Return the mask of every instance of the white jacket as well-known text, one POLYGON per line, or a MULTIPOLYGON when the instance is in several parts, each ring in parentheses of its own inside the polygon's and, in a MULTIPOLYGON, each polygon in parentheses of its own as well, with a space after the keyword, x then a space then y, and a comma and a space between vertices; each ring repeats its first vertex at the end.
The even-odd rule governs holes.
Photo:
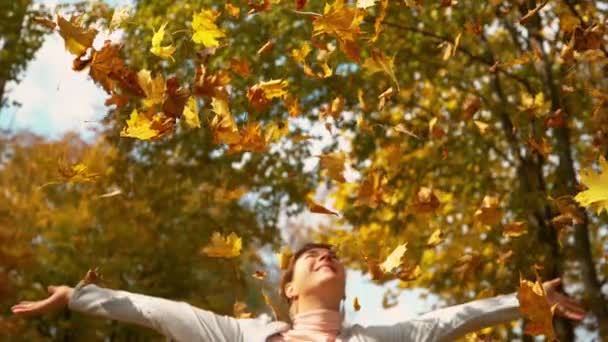
MULTIPOLYGON (((68 303, 68 309, 113 320, 135 324, 153 329, 167 337, 167 341, 184 342, 209 341, 226 342, 265 342, 268 337, 291 328, 288 323, 259 318, 251 319, 238 319, 213 313, 193 306, 183 301, 176 301, 118 290, 103 288, 93 284, 86 284, 81 281, 74 289, 68 303)), ((372 342, 381 341, 392 342, 451 341, 465 334, 489 326, 507 322, 520 318, 518 300, 515 292, 490 298, 482 299, 433 311, 413 319, 409 319, 393 325, 362 326, 358 324, 344 328, 339 336, 342 341, 355 342, 372 342)))

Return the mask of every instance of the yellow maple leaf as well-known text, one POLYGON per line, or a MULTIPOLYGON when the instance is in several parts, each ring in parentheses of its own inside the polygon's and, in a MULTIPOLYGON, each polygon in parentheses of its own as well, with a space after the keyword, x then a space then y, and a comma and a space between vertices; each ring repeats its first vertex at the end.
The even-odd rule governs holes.
POLYGON ((148 140, 160 137, 169 131, 172 126, 172 118, 167 118, 162 114, 154 116, 152 120, 147 117, 147 116, 140 114, 135 108, 130 115, 130 117, 127 121, 127 125, 123 129, 119 136, 136 138, 142 140, 148 140))
POLYGON ((163 46, 161 45, 164 38, 165 32, 165 28, 168 23, 164 23, 164 24, 160 26, 159 30, 154 32, 152 39, 152 47, 150 48, 150 52, 164 59, 170 58, 173 60, 172 54, 174 53, 176 49, 173 45, 163 46))
POLYGON ((382 264, 379 265, 380 269, 385 273, 389 273, 396 269, 397 269, 401 266, 403 257, 407 249, 407 242, 396 247, 392 252, 385 260, 382 264))
POLYGON ((202 248, 200 251, 210 257, 216 257, 231 258, 239 256, 242 248, 242 239, 233 232, 231 232, 228 236, 224 237, 218 232, 213 232, 210 243, 202 248))
POLYGON ((260 122, 248 122, 243 128, 240 133, 240 140, 236 143, 230 146, 229 152, 232 153, 242 151, 247 151, 260 152, 266 150, 266 142, 260 128, 260 122))
POLYGON ((438 245, 444 241, 445 237, 444 232, 440 229, 436 229, 429 238, 427 242, 427 246, 431 248, 432 248, 438 245))
POLYGON ((269 124, 265 129, 264 137, 265 136, 266 143, 271 143, 276 142, 282 138, 283 136, 287 135, 288 131, 289 131, 288 120, 283 120, 281 121, 274 121, 269 124))
POLYGON ((65 182, 72 183, 87 182, 94 181, 96 177, 101 176, 98 174, 89 172, 88 168, 84 163, 80 163, 73 165, 68 164, 64 161, 60 161, 58 167, 58 171, 63 178, 65 182))
POLYGON ((288 84, 288 81, 280 79, 272 80, 265 82, 259 83, 259 87, 263 90, 265 98, 269 100, 276 97, 281 97, 287 94, 286 88, 288 84))
POLYGON ((84 54, 87 49, 92 46, 94 40, 97 34, 97 30, 90 28, 86 29, 78 25, 79 17, 75 16, 71 17, 69 21, 58 15, 57 23, 59 27, 59 33, 64 40, 65 48, 71 53, 78 56, 84 54))
POLYGON ((192 24, 193 34, 192 39, 195 43, 203 45, 207 47, 216 47, 220 45, 218 39, 227 36, 216 24, 215 21, 220 13, 216 11, 202 9, 200 13, 193 15, 192 24))
POLYGON ((291 54, 294 59, 297 63, 305 64, 306 63, 305 59, 309 54, 312 51, 310 45, 306 42, 298 49, 292 49, 291 54))
POLYGON ((554 341, 556 337, 554 332, 552 320, 557 304, 551 306, 548 300, 539 275, 535 269, 536 275, 536 283, 525 279, 520 276, 520 286, 518 290, 517 297, 520 303, 519 308, 520 314, 530 320, 523 333, 535 336, 544 334, 548 341, 554 341))
POLYGON ((389 57, 385 56, 381 51, 373 49, 370 57, 366 59, 362 66, 367 69, 370 73, 383 72, 388 75, 395 84, 397 86, 397 90, 399 90, 399 83, 395 74, 395 56, 389 57))
POLYGON ((238 143, 241 139, 238 128, 235 121, 230 112, 227 101, 225 99, 213 97, 211 105, 213 111, 216 115, 209 124, 210 128, 212 131, 215 143, 224 143, 230 145, 238 143))
POLYGON ((183 115, 185 119, 186 124, 191 128, 200 128, 200 121, 195 99, 193 96, 190 96, 184 108, 183 115))
POLYGON ((328 34, 336 37, 340 44, 340 49, 350 58, 357 61, 359 60, 359 53, 356 41, 360 33, 360 24, 363 20, 365 16, 365 10, 358 8, 352 8, 346 5, 344 0, 335 0, 333 4, 325 4, 323 15, 314 18, 313 27, 313 37, 322 34, 328 34))
POLYGON ((490 196, 485 196, 482 201, 482 205, 474 214, 475 219, 486 225, 493 225, 499 222, 502 216, 502 214, 499 208, 499 202, 498 198, 490 196))
POLYGON ((330 178, 341 183, 346 181, 343 174, 345 168, 345 164, 346 158, 345 154, 341 152, 333 152, 335 153, 330 153, 319 156, 320 160, 320 164, 322 168, 326 169, 330 178))
POLYGON ((148 108, 154 105, 163 103, 164 96, 165 90, 165 82, 161 74, 159 74, 153 79, 149 70, 143 69, 137 73, 137 80, 139 85, 142 89, 146 97, 143 102, 144 107, 148 108))
POLYGON ((599 161, 600 173, 596 173, 590 169, 582 171, 580 175, 581 181, 588 189, 580 192, 573 198, 583 206, 587 206, 595 209, 598 215, 604 210, 608 211, 608 163, 604 157, 600 156, 599 161))
POLYGON ((341 40, 348 41, 355 41, 360 32, 359 24, 364 20, 365 12, 357 8, 350 8, 345 4, 344 0, 335 0, 333 4, 326 3, 324 8, 323 15, 315 18, 313 24, 313 29, 316 35, 323 33, 335 36, 341 40))

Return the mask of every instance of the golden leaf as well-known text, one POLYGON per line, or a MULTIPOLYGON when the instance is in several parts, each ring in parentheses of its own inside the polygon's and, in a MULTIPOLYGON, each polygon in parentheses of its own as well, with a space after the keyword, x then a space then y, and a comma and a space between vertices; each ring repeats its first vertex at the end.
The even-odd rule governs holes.
POLYGON ((160 104, 163 102, 165 90, 165 82, 161 74, 159 74, 153 79, 152 79, 150 71, 145 69, 141 69, 137 74, 137 80, 139 85, 144 92, 146 97, 143 102, 144 107, 148 108, 156 104, 160 104))
POLYGON ((224 237, 218 232, 213 232, 210 243, 202 248, 200 251, 210 257, 214 257, 231 258, 239 256, 241 251, 242 246, 242 242, 241 238, 237 236, 233 231, 228 236, 224 237))
POLYGON ((335 152, 319 156, 320 160, 320 164, 322 168, 326 169, 330 178, 336 181, 341 182, 346 182, 343 174, 345 167, 346 158, 344 153, 340 152, 335 152))
POLYGON ((503 235, 509 237, 517 237, 527 233, 526 227, 525 226, 525 222, 521 221, 515 221, 504 225, 503 230, 503 235))
POLYGON ((165 28, 167 24, 166 22, 160 26, 159 30, 154 32, 152 39, 152 47, 150 48, 150 52, 164 59, 170 58, 173 60, 172 56, 176 49, 173 45, 161 46, 162 42, 164 38, 165 32, 165 28))
POLYGON ((127 125, 123 129, 119 136, 136 138, 142 140, 148 140, 156 138, 159 138, 170 131, 173 127, 173 119, 165 116, 162 113, 158 115, 154 115, 152 119, 150 119, 146 116, 139 113, 134 109, 130 115, 130 117, 127 121, 127 125))
POLYGON ((194 97, 190 96, 185 107, 184 108, 183 115, 185 119, 186 124, 191 128, 200 128, 200 124, 199 115, 197 108, 196 101, 194 97))
POLYGON ((537 270, 535 270, 537 280, 534 282, 524 279, 520 276, 520 284, 517 295, 518 300, 520 304, 519 308, 520 314, 530 320, 523 333, 535 336, 544 334, 548 341, 553 341, 556 337, 554 332, 552 320, 557 304, 550 305, 537 270))
POLYGON ((332 215, 339 216, 339 214, 338 213, 328 209, 309 198, 306 199, 306 200, 308 208, 309 208, 310 212, 315 213, 332 215))
POLYGON ((288 247, 283 247, 281 251, 282 252, 277 253, 277 257, 280 269, 283 270, 287 269, 288 267, 293 254, 290 248, 288 247))
POLYGON ((392 272, 400 267, 402 263, 402 260, 407 250, 407 242, 396 247, 392 252, 385 260, 384 262, 379 265, 380 269, 385 273, 389 273, 392 272))
POLYGON ((201 12, 193 14, 192 25, 193 32, 192 39, 195 43, 203 45, 207 47, 216 47, 220 45, 218 39, 225 37, 225 33, 216 25, 215 21, 220 14, 218 11, 201 9, 201 12))
POLYGON ((599 161, 600 173, 596 173, 589 169, 582 171, 580 175, 581 181, 588 189, 578 193, 574 198, 580 205, 589 207, 594 209, 598 215, 604 210, 608 211, 608 163, 604 157, 600 156, 599 161))
POLYGON ((74 55, 79 56, 83 55, 88 48, 92 46, 94 40, 97 34, 97 30, 90 28, 86 29, 78 25, 79 17, 75 16, 72 16, 69 21, 58 15, 57 23, 59 27, 59 33, 62 37, 64 39, 65 47, 68 51, 74 55))
POLYGON ((475 219, 486 225, 493 225, 499 222, 502 216, 500 209, 498 208, 499 204, 498 198, 486 195, 483 199, 481 207, 476 211, 474 215, 475 219))

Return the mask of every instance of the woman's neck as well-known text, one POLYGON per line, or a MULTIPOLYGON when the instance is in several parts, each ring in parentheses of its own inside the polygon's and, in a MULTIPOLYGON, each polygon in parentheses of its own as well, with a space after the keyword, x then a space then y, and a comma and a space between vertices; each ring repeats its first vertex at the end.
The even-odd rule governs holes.
POLYGON ((332 298, 325 298, 318 296, 303 296, 297 299, 296 313, 303 313, 308 311, 319 310, 326 310, 339 312, 340 299, 336 300, 332 298))

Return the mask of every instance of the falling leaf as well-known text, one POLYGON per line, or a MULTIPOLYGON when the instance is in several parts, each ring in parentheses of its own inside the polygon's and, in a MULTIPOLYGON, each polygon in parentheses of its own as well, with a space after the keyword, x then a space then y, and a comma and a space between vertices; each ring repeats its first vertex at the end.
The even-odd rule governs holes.
POLYGON ((353 303, 353 307, 355 311, 359 311, 361 308, 361 306, 360 305, 357 297, 354 297, 353 303))
POLYGON ((288 85, 288 81, 280 79, 272 80, 266 82, 262 82, 257 85, 263 90, 265 98, 269 100, 276 97, 281 97, 287 94, 286 88, 288 85))
POLYGON ((288 123, 287 119, 282 121, 276 121, 272 122, 266 127, 264 135, 266 143, 273 143, 278 141, 288 133, 289 129, 288 123))
POLYGON ((380 100, 378 106, 378 110, 381 111, 382 111, 385 105, 387 99, 389 99, 394 93, 394 91, 392 87, 390 87, 387 89, 378 96, 378 97, 380 100))
POLYGON ((235 152, 244 151, 261 152, 265 150, 267 146, 266 141, 261 130, 259 122, 248 122, 243 128, 240 133, 239 137, 240 137, 239 141, 234 143, 235 144, 230 144, 230 148, 229 152, 233 153, 235 152))
POLYGON ((203 45, 207 47, 216 47, 220 45, 218 39, 225 37, 225 33, 216 25, 215 21, 220 13, 216 11, 212 10, 200 9, 202 10, 198 13, 193 14, 192 23, 193 34, 192 39, 195 43, 203 45))
POLYGON ((324 8, 323 15, 313 17, 313 37, 322 34, 327 34, 336 37, 340 44, 340 49, 351 59, 358 61, 359 57, 358 47, 356 41, 360 33, 360 24, 363 20, 365 15, 365 11, 357 8, 351 8, 345 4, 344 0, 335 0, 331 5, 326 3, 324 8))
POLYGON ((301 64, 306 64, 306 58, 312 50, 310 46, 306 41, 299 49, 292 49, 291 54, 291 55, 296 62, 296 63, 301 64))
POLYGON ((480 98, 476 96, 470 95, 471 96, 467 97, 463 104, 462 109, 461 119, 463 120, 467 120, 471 118, 480 108, 481 106, 481 102, 480 98))
POLYGON ((301 113, 301 111, 298 99, 294 96, 290 94, 285 95, 283 98, 284 103, 288 110, 288 113, 290 117, 298 117, 301 113))
POLYGON ((428 240, 427 242, 427 246, 431 248, 432 248, 438 245, 444 241, 445 237, 444 232, 440 229, 436 229, 431 235, 428 240))
POLYGON ((407 249, 407 242, 396 247, 388 257, 386 258, 384 262, 379 265, 380 269, 385 273, 389 273, 392 272, 401 266, 403 258, 407 249))
POLYGON ((309 208, 310 212, 315 213, 332 215, 339 216, 339 214, 338 213, 328 209, 309 198, 306 199, 306 200, 308 208, 309 208))
POLYGON ((398 294, 394 293, 390 288, 388 289, 387 289, 383 295, 382 304, 383 309, 388 309, 397 306, 399 302, 398 301, 398 294))
POLYGON ((342 183, 346 181, 343 174, 345 167, 346 157, 344 153, 340 152, 333 152, 335 153, 330 153, 319 156, 320 160, 320 164, 322 168, 327 170, 329 177, 334 180, 342 183))
POLYGON ((389 0, 380 0, 377 12, 378 13, 375 19, 374 24, 374 34, 370 40, 368 42, 373 43, 377 41, 383 28, 383 25, 382 25, 387 13, 389 2, 389 0))
POLYGON ((195 98, 192 95, 188 100, 186 105, 184 109, 183 115, 185 119, 186 124, 191 128, 200 128, 200 121, 195 98))
POLYGON ((548 156, 550 154, 552 150, 552 146, 551 145, 547 139, 541 136, 540 140, 539 140, 532 138, 527 139, 526 143, 530 148, 533 151, 539 154, 544 156, 548 156))
POLYGON ((240 136, 238 128, 231 114, 226 100, 214 97, 211 104, 213 112, 216 114, 209 124, 213 134, 214 143, 224 143, 230 145, 238 143, 240 140, 240 136))
POLYGON ((427 213, 432 212, 439 208, 440 204, 439 200, 431 188, 425 187, 420 187, 416 194, 414 198, 414 202, 409 209, 410 212, 419 213, 427 213))
POLYGON ((132 9, 132 7, 127 5, 128 6, 122 6, 115 8, 109 25, 109 30, 112 31, 118 28, 130 17, 132 9))
POLYGON ((277 257, 280 269, 283 270, 287 269, 289 265, 289 263, 293 255, 293 253, 289 247, 282 247, 281 252, 277 253, 277 257))
POLYGON ((99 198, 108 198, 116 196, 122 194, 122 191, 120 189, 116 189, 116 190, 110 192, 97 196, 99 198))
POLYGON ((214 257, 231 258, 236 257, 240 255, 242 246, 242 242, 241 238, 237 236, 233 231, 228 236, 224 237, 218 232, 213 232, 210 243, 202 248, 200 251, 210 257, 214 257))
POLYGON ((266 271, 256 270, 252 276, 257 279, 262 280, 266 277, 267 273, 266 271))
POLYGON ((236 301, 233 306, 233 313, 235 318, 242 319, 246 319, 251 318, 253 317, 252 313, 248 312, 247 306, 244 302, 238 301, 236 301))
POLYGON ((248 77, 251 73, 249 65, 249 63, 246 58, 245 60, 244 58, 240 59, 235 58, 231 58, 230 61, 231 70, 238 75, 242 77, 248 77))
POLYGON ((257 2, 257 0, 248 0, 247 3, 250 8, 249 12, 248 10, 248 15, 269 10, 269 9, 271 5, 271 0, 264 0, 260 3, 257 2))
POLYGON ((475 219, 486 225, 493 225, 499 222, 502 216, 500 209, 498 208, 499 204, 498 198, 486 195, 483 199, 481 207, 476 211, 474 215, 475 219))
POLYGON ((479 129, 479 133, 482 135, 486 134, 490 126, 486 123, 478 120, 474 120, 474 122, 475 126, 479 129))
POLYGON ((375 6, 375 4, 377 0, 357 0, 356 5, 357 8, 360 8, 365 9, 369 7, 375 6))
POLYGON ((383 190, 382 187, 383 179, 378 171, 374 170, 369 172, 367 176, 361 183, 359 187, 357 195, 357 199, 355 205, 365 205, 371 208, 376 208, 382 201, 383 190))
POLYGON ((79 163, 74 165, 70 165, 64 161, 60 161, 58 167, 58 172, 62 177, 64 182, 73 183, 90 182, 95 180, 96 178, 100 176, 98 173, 91 173, 88 168, 85 164, 79 163))
POLYGON ((64 39, 65 47, 68 51, 74 55, 79 56, 83 55, 89 47, 91 47, 97 34, 97 30, 90 28, 86 29, 78 25, 79 17, 75 16, 72 16, 69 21, 58 15, 57 23, 59 27, 59 33, 62 37, 64 39))
POLYGON ((440 138, 446 135, 444 129, 440 127, 437 123, 438 121, 438 117, 433 117, 429 122, 429 131, 431 136, 435 138, 440 138))
POLYGON ((531 10, 528 11, 519 21, 520 24, 523 24, 536 14, 547 4, 549 0, 544 0, 544 1, 540 3, 540 4, 531 10))
POLYGON ((165 117, 162 113, 158 115, 154 115, 152 119, 150 119, 146 116, 140 113, 134 108, 127 122, 119 136, 136 138, 142 140, 148 140, 160 137, 169 132, 173 127, 173 123, 172 118, 165 117))
POLYGON ((525 326, 524 334, 535 336, 544 335, 548 341, 554 341, 556 338, 552 321, 557 304, 551 306, 548 300, 539 275, 535 268, 536 278, 535 282, 524 279, 520 276, 520 284, 517 295, 519 303, 519 312, 530 321, 525 326))
POLYGON ((146 97, 143 101, 143 106, 147 108, 151 107, 157 104, 161 104, 163 101, 165 90, 165 82, 161 74, 159 74, 153 79, 149 70, 143 69, 137 73, 137 80, 139 85, 145 94, 146 97))
POLYGON ((367 69, 370 73, 383 72, 391 78, 398 90, 400 90, 398 81, 396 77, 394 68, 394 64, 395 54, 390 58, 384 55, 381 51, 376 49, 371 49, 371 56, 365 60, 365 61, 361 66, 367 69))
POLYGON ((595 210, 598 215, 602 213, 604 210, 608 211, 608 163, 604 157, 600 155, 599 162, 600 173, 597 173, 589 169, 581 171, 580 177, 581 181, 588 189, 578 193, 574 198, 580 205, 588 207, 595 210))
POLYGON ((89 73, 92 79, 101 84, 106 92, 110 93, 114 88, 114 84, 113 79, 116 73, 119 72, 123 62, 119 54, 120 49, 119 45, 111 44, 110 40, 107 40, 101 50, 94 52, 90 65, 90 71, 89 73))
POLYGON ((237 18, 240 16, 240 8, 231 4, 232 3, 226 2, 225 5, 225 11, 231 16, 237 18))
POLYGON ((527 233, 525 225, 525 222, 521 221, 514 221, 504 225, 503 230, 503 235, 509 237, 517 237, 527 233))
POLYGON ((173 45, 161 46, 165 33, 165 28, 168 23, 165 23, 160 26, 159 30, 154 32, 152 39, 152 47, 150 48, 150 52, 164 59, 170 58, 173 60, 172 56, 176 49, 173 45))
POLYGON ((265 44, 260 47, 256 53, 258 55, 262 55, 266 53, 269 53, 273 48, 275 44, 274 41, 270 40, 268 40, 265 44))

